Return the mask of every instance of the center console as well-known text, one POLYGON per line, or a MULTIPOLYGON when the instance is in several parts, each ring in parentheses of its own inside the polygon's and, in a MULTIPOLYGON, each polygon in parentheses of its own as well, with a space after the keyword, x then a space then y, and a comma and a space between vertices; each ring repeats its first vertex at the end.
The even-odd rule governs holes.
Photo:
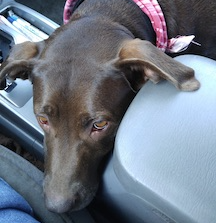
MULTIPOLYGON (((44 155, 43 144, 43 133, 37 122, 33 112, 32 86, 30 82, 31 81, 18 79, 12 83, 9 79, 7 82, 7 86, 4 90, 0 90, 0 132, 12 137, 31 153, 39 159, 42 160, 44 155)), ((16 16, 21 20, 25 21, 24 25, 28 26, 28 29, 35 29, 30 31, 38 32, 43 34, 48 37, 59 25, 50 20, 32 9, 16 2, 12 0, 1 0, 0 3, 0 64, 4 61, 8 55, 12 46, 15 44, 21 43, 25 41, 31 40, 29 36, 23 35, 22 30, 19 26, 18 21, 8 21, 11 13, 16 16), (12 23, 16 27, 12 28, 12 23)), ((41 39, 36 37, 36 41, 41 39)), ((27 29, 26 34, 30 33, 27 29)))

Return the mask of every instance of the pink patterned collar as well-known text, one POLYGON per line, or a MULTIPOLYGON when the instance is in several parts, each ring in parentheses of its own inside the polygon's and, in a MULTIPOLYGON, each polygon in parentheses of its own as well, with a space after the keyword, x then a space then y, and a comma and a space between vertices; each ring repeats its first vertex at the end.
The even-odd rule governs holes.
MULTIPOLYGON (((152 24, 154 30, 156 34, 156 46, 163 51, 166 52, 174 53, 181 52, 187 49, 190 43, 192 42, 198 45, 200 45, 192 40, 196 37, 194 35, 188 36, 179 36, 175 38, 168 39, 167 29, 165 19, 161 8, 157 1, 158 0, 133 0, 149 18, 152 24)), ((64 24, 68 23, 68 22, 70 18, 74 7, 78 0, 67 0, 65 4, 63 17, 64 19, 64 24)))
POLYGON ((63 16, 63 20, 64 24, 68 23, 72 14, 73 9, 78 0, 66 0, 65 6, 64 7, 63 16))
POLYGON ((149 18, 152 24, 154 30, 156 34, 156 46, 160 49, 164 51, 167 49, 168 40, 166 23, 165 20, 163 13, 160 6, 156 0, 133 0, 140 8, 149 18))

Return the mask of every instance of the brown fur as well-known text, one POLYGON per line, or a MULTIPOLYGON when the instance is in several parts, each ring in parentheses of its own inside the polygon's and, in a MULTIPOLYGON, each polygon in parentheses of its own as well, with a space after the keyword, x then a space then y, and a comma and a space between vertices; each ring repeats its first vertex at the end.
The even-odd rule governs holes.
MULTIPOLYGON (((0 85, 4 86, 6 73, 13 78, 28 78, 33 81, 34 99, 34 111, 37 117, 43 116, 49 120, 47 124, 42 124, 45 134, 46 159, 44 188, 47 206, 51 211, 62 212, 81 209, 90 203, 96 192, 99 180, 99 167, 106 154, 112 149, 116 133, 121 120, 127 108, 137 92, 148 79, 156 83, 163 79, 168 80, 180 90, 191 91, 199 89, 199 82, 195 79, 193 70, 181 64, 160 51, 155 46, 155 35, 149 20, 135 3, 129 0, 85 0, 74 13, 69 24, 61 27, 46 41, 34 44, 26 43, 15 46, 7 61, 3 63, 0 73, 0 85), (103 130, 94 129, 95 123, 101 123, 103 120, 106 124, 103 130), (32 50, 27 52, 26 47, 32 50), (33 56, 28 56, 31 51, 33 56)), ((180 34, 185 35, 193 33, 196 37, 195 41, 202 43, 202 47, 194 46, 190 47, 186 52, 195 53, 216 59, 215 50, 215 19, 216 3, 212 0, 201 1, 197 0, 186 1, 180 0, 160 0, 168 26, 168 32, 170 38, 180 34), (208 30, 208 36, 204 37, 208 30)))

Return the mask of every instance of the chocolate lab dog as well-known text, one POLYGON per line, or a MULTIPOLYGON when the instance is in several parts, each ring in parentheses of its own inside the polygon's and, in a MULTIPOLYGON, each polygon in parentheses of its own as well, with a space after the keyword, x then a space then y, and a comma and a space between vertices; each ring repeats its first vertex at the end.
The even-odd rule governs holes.
MULTIPOLYGON (((195 79, 193 70, 183 65, 167 55, 172 47, 158 49, 158 30, 154 28, 154 22, 150 22, 152 18, 142 11, 141 1, 125 0, 85 0, 78 5, 74 11, 69 22, 58 29, 45 41, 36 43, 28 42, 15 46, 7 60, 1 66, 0 76, 1 88, 5 86, 5 79, 8 75, 12 79, 20 78, 25 79, 29 78, 33 84, 34 111, 39 123, 45 132, 45 148, 46 152, 44 190, 47 208, 52 211, 60 213, 70 210, 78 210, 88 205, 94 197, 98 187, 100 173, 99 169, 104 157, 113 147, 115 136, 121 120, 127 108, 139 89, 149 80, 156 83, 163 79, 167 80, 180 90, 187 91, 198 90, 199 82, 195 79)), ((167 29, 167 35, 168 39, 164 41, 166 47, 168 40, 179 36, 187 36, 194 35, 195 37, 185 52, 199 54, 216 59, 216 0, 192 0, 188 1, 174 0, 158 0, 164 16, 167 29)))

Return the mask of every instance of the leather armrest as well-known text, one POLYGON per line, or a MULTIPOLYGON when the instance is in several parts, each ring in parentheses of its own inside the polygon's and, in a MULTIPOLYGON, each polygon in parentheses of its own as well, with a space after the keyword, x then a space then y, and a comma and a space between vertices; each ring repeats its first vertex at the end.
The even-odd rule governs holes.
POLYGON ((163 81, 156 85, 149 82, 141 89, 130 106, 123 119, 117 134, 113 160, 114 170, 121 183, 128 192, 137 196, 152 206, 152 211, 162 218, 167 218, 179 222, 216 222, 216 195, 215 191, 216 179, 216 79, 216 61, 211 60, 200 56, 190 55, 176 57, 176 59, 184 64, 193 68, 197 78, 201 83, 201 87, 198 91, 192 92, 182 92, 178 90, 167 81, 163 81))

